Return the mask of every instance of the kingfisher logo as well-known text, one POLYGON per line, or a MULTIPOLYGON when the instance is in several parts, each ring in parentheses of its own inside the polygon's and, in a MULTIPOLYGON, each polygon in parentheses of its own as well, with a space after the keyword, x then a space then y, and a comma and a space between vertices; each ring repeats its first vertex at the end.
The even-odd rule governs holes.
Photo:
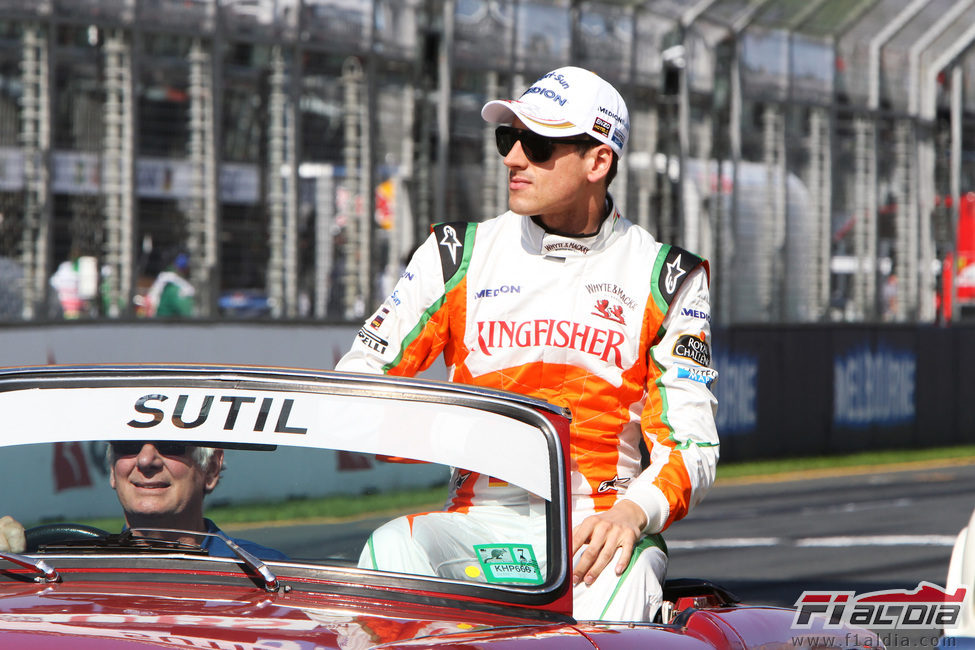
POLYGON ((604 362, 622 369, 624 334, 612 329, 603 329, 571 321, 548 319, 537 319, 529 321, 478 321, 477 326, 477 348, 486 356, 492 356, 496 351, 512 348, 567 348, 586 353, 599 358, 604 362))
POLYGON ((890 590, 871 592, 858 595, 851 591, 804 591, 795 603, 796 611, 793 623, 794 629, 808 629, 812 627, 814 619, 822 618, 822 628, 839 628, 845 626, 855 626, 876 629, 926 629, 936 627, 951 627, 957 624, 967 591, 965 587, 959 587, 949 594, 946 589, 922 580, 914 591, 900 590, 890 590))

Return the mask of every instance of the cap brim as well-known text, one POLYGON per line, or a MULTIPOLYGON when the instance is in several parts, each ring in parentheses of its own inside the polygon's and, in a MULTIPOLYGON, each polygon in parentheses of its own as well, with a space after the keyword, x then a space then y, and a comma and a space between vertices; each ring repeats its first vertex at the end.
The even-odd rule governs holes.
POLYGON ((481 114, 482 118, 489 123, 506 124, 510 124, 517 115, 509 106, 510 102, 506 100, 494 100, 488 102, 482 107, 481 114))
POLYGON ((562 118, 550 119, 539 115, 532 105, 516 100, 495 100, 487 102, 482 108, 481 113, 482 118, 489 123, 510 124, 517 118, 530 130, 541 135, 549 137, 568 137, 586 132, 586 130, 562 118))

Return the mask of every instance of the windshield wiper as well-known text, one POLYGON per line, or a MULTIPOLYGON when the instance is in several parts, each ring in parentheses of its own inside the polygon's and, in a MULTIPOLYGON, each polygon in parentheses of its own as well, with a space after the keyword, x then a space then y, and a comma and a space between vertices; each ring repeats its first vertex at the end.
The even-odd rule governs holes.
POLYGON ((264 587, 267 592, 276 592, 279 584, 277 578, 264 562, 254 555, 244 549, 238 544, 222 533, 208 533, 216 536, 222 540, 247 566, 258 574, 264 581, 264 587))
POLYGON ((85 554, 96 554, 117 552, 122 548, 128 553, 136 553, 157 554, 161 552, 174 552, 207 555, 207 553, 201 546, 178 541, 139 536, 134 536, 131 531, 127 530, 117 534, 110 534, 103 537, 79 540, 68 540, 41 545, 38 549, 39 552, 50 553, 65 552, 85 554))
MULTIPOLYGON (((213 537, 222 541, 250 571, 262 580, 264 589, 269 592, 277 592, 279 585, 278 579, 265 563, 221 532, 205 532, 180 529, 148 528, 134 528, 126 530, 119 534, 111 534, 103 537, 81 540, 74 540, 44 545, 40 550, 47 553, 54 552, 89 553, 93 554, 117 552, 157 554, 161 552, 175 552, 202 555, 210 555, 201 545, 146 536, 145 533, 168 533, 196 537, 213 537)), ((50 566, 41 560, 11 553, 0 552, 0 557, 42 573, 48 582, 60 581, 60 576, 50 566)))
POLYGON ((131 535, 134 531, 145 532, 161 532, 187 534, 199 537, 214 537, 221 540, 251 571, 263 580, 265 590, 269 592, 276 592, 279 586, 278 579, 262 560, 244 549, 233 540, 221 532, 204 532, 173 529, 145 528, 134 528, 125 532, 131 535))
POLYGON ((10 552, 0 551, 0 558, 7 560, 22 567, 32 569, 43 575, 43 578, 35 578, 36 581, 42 581, 52 583, 61 581, 61 577, 53 567, 42 560, 10 552))

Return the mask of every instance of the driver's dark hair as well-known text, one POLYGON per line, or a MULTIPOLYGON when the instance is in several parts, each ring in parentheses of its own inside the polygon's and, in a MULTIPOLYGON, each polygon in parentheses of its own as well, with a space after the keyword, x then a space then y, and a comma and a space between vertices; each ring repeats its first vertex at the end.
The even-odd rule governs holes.
MULTIPOLYGON (((613 150, 611 166, 605 177, 605 181, 607 189, 618 173, 618 167, 619 157, 617 153, 613 150)), ((605 144, 590 135, 587 135, 589 142, 576 145, 579 153, 582 154, 586 152, 590 149, 600 144, 605 144)))

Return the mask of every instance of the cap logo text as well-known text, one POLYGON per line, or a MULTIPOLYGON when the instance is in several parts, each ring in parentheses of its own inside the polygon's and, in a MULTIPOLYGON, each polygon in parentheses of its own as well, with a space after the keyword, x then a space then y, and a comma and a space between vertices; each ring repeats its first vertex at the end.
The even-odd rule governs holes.
POLYGON ((562 106, 566 105, 567 100, 556 92, 550 89, 533 86, 526 91, 525 95, 534 94, 539 94, 548 99, 550 99, 562 106))

